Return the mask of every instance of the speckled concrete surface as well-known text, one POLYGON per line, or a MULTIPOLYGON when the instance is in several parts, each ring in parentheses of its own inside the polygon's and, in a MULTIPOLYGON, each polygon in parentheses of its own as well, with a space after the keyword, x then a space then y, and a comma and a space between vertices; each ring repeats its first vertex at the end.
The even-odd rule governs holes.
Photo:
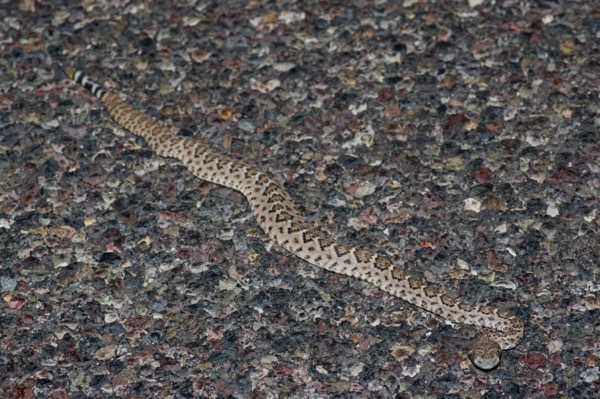
POLYGON ((101 1, 2 1, 0 8, 0 396, 8 398, 288 398, 591 398, 600 396, 600 199, 600 4, 596 2, 459 1, 225 1, 101 1), (438 289, 471 302, 506 308, 527 323, 524 341, 491 372, 478 371, 466 359, 466 346, 480 332, 474 327, 456 326, 359 281, 320 270, 273 246, 258 228, 241 194, 195 179, 177 162, 157 157, 140 140, 114 126, 97 100, 63 76, 60 64, 77 66, 111 89, 120 90, 132 104, 186 135, 196 136, 232 155, 267 171, 283 183, 310 220, 338 239, 386 253, 438 289))

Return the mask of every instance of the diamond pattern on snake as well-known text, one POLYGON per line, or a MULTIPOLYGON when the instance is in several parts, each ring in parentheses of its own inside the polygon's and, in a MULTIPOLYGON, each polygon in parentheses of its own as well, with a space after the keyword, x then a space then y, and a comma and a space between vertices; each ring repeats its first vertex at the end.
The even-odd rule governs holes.
POLYGON ((469 345, 468 356, 479 369, 488 370, 495 368, 499 363, 502 351, 511 349, 518 345, 523 336, 524 326, 521 320, 503 309, 485 306, 475 306, 447 296, 421 281, 407 274, 403 268, 385 257, 359 247, 335 241, 324 233, 313 228, 298 211, 285 189, 268 175, 256 168, 222 154, 191 138, 178 136, 152 118, 134 109, 126 103, 114 92, 104 90, 80 71, 68 67, 65 71, 68 77, 81 84, 100 100, 114 121, 123 128, 144 139, 152 150, 160 156, 178 159, 198 178, 239 191, 245 196, 259 225, 272 240, 287 251, 312 264, 333 272, 364 280, 405 301, 442 317, 450 322, 480 327, 484 329, 480 336, 469 345))

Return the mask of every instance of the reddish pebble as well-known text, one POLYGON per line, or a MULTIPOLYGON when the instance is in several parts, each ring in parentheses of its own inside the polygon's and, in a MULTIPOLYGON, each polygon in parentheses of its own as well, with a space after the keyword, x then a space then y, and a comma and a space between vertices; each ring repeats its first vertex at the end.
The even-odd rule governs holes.
POLYGON ((533 352, 528 354, 523 357, 523 359, 524 363, 530 368, 534 370, 535 370, 546 365, 546 357, 542 354, 533 352))

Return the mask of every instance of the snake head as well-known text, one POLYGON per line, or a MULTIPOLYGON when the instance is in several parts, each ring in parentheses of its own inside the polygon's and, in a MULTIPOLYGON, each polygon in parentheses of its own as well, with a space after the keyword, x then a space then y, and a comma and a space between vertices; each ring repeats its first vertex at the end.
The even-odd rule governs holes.
POLYGON ((499 344, 488 337, 484 335, 473 342, 469 347, 468 354, 469 359, 479 368, 486 371, 494 368, 499 364, 501 353, 501 348, 499 344))

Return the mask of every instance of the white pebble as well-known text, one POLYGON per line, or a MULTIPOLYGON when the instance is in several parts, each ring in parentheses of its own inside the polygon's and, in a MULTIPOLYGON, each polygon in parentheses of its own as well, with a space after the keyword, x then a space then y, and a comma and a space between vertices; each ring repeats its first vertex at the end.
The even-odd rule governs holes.
POLYGON ((464 200, 464 209, 478 213, 480 212, 481 208, 481 202, 473 198, 468 198, 464 200))

